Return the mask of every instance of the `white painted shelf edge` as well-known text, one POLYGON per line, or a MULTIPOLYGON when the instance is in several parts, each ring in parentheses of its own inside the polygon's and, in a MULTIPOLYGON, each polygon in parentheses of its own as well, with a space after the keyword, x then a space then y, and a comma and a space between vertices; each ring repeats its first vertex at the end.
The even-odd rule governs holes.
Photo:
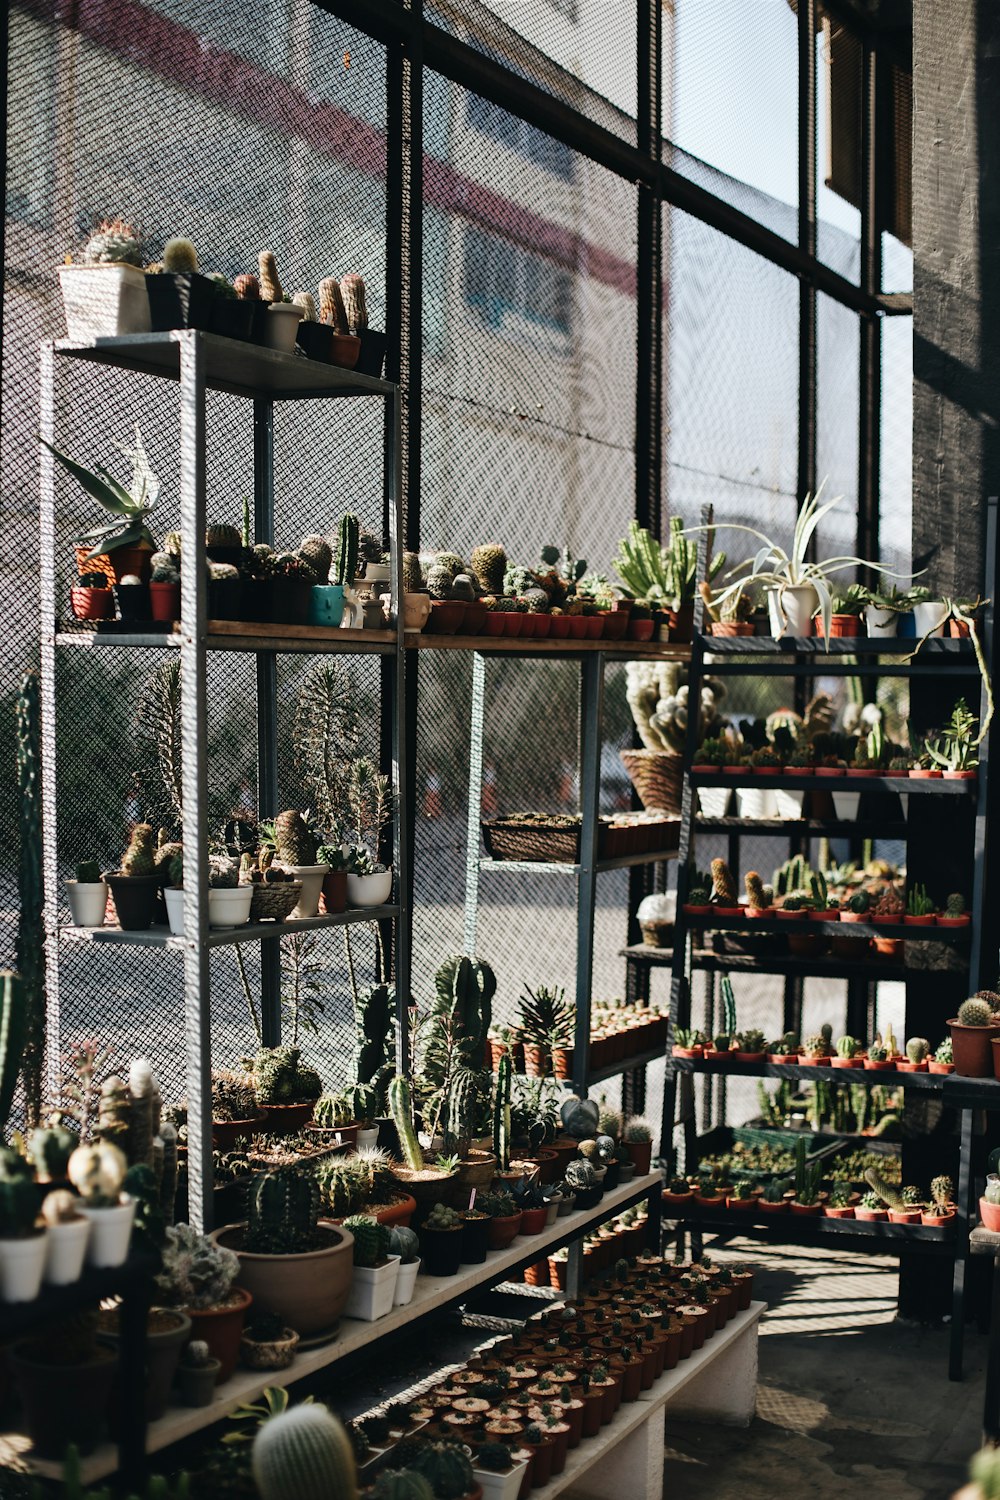
MULTIPOLYGON (((504 1277, 505 1272, 537 1252, 537 1259, 623 1208, 663 1188, 660 1172, 638 1177, 606 1194, 597 1206, 558 1218, 539 1235, 519 1236, 508 1249, 489 1253, 484 1264, 464 1267, 455 1277, 418 1276, 412 1301, 372 1323, 342 1318, 338 1336, 329 1343, 298 1355, 288 1370, 267 1372, 239 1370, 217 1390, 213 1401, 205 1408, 171 1407, 161 1419, 148 1425, 146 1450, 153 1453, 221 1420, 245 1402, 255 1401, 267 1386, 288 1386, 402 1327, 504 1277)), ((32 1457, 27 1437, 23 1433, 0 1432, 0 1464, 26 1464, 34 1473, 51 1478, 61 1477, 61 1464, 32 1457)), ((116 1471, 119 1459, 116 1445, 106 1442, 81 1461, 81 1481, 88 1485, 116 1471)))

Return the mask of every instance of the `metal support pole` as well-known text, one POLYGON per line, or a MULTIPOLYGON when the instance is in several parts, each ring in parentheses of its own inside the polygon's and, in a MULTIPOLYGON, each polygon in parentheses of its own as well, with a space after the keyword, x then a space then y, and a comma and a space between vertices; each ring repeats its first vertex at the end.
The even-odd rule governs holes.
POLYGON ((486 680, 486 658, 477 651, 473 656, 469 754, 469 784, 467 814, 466 878, 464 928, 464 951, 472 957, 476 951, 480 874, 480 822, 481 816, 486 680))
POLYGON ((130 1491, 144 1490, 147 1465, 146 1450, 146 1377, 147 1321, 152 1292, 151 1278, 132 1279, 122 1300, 120 1318, 120 1405, 119 1464, 123 1485, 130 1491))
MULTIPOLYGON (((60 1072, 61 1040, 59 981, 57 787, 56 652, 54 636, 56 623, 56 582, 55 537, 56 524, 55 461, 48 449, 40 446, 40 594, 41 626, 40 655, 41 769, 45 954, 46 992, 46 1078, 49 1091, 56 1094, 60 1072)), ((50 341, 41 347, 40 386, 40 435, 51 443, 55 442, 54 348, 50 341)))
MULTIPOLYGON (((182 831, 185 850, 183 969, 188 1119, 189 1222, 203 1231, 212 1228, 211 1045, 208 932, 207 769, 206 585, 204 568, 192 567, 182 570, 181 717, 183 740, 183 806, 182 831)), ((206 500, 205 406, 206 359, 203 334, 193 330, 177 335, 180 346, 180 529, 183 554, 190 558, 200 557, 204 543, 206 500)))
POLYGON ((409 1063, 408 1021, 411 996, 412 880, 410 801, 412 785, 408 767, 409 732, 407 722, 406 664, 402 572, 403 550, 401 456, 401 395, 396 385, 391 398, 391 421, 386 459, 386 483, 393 607, 396 632, 396 656, 382 659, 387 669, 383 701, 390 707, 392 718, 389 746, 395 805, 393 825, 393 859, 398 910, 393 936, 393 977, 396 999, 397 1039, 397 1066, 407 1072, 409 1063))
POLYGON ((956 1381, 963 1379, 964 1309, 964 1296, 969 1247, 969 1230, 972 1205, 972 1178, 971 1161, 974 1112, 970 1107, 960 1110, 960 1142, 959 1175, 956 1193, 955 1257, 954 1261, 949 1369, 949 1380, 956 1381))
POLYGON ((603 713, 604 659, 600 652, 585 655, 581 664, 581 735, 580 758, 581 814, 580 862, 577 875, 578 899, 576 986, 576 1015, 573 1078, 574 1089, 582 1098, 587 1094, 589 1067, 591 995, 593 974, 594 925, 596 912, 597 855, 603 713))
MULTIPOLYGON (((817 87, 816 54, 817 0, 800 0, 798 12, 798 242, 800 251, 815 260, 817 239, 816 182, 816 110, 817 87)), ((797 482, 797 501, 815 492, 817 475, 817 295, 815 283, 804 277, 800 282, 799 338, 799 428, 797 482)))
MULTIPOLYGON (((875 313, 863 313, 860 319, 859 424, 857 555, 877 559, 879 554, 880 421, 881 391, 881 321, 875 313)), ((863 41, 862 50, 861 134, 861 284, 866 293, 880 291, 882 274, 881 232, 877 217, 878 160, 877 127, 878 62, 874 47, 863 41)))
MULTIPOLYGON (((257 706, 257 746, 258 818, 273 818, 279 810, 277 734, 277 664, 275 651, 257 651, 255 655, 257 706)), ((270 399, 256 398, 253 405, 254 499, 254 541, 274 545, 274 404, 270 399)), ((261 994, 261 1019, 264 1045, 277 1047, 281 1040, 280 974, 280 949, 277 941, 270 940, 260 944, 261 994)))

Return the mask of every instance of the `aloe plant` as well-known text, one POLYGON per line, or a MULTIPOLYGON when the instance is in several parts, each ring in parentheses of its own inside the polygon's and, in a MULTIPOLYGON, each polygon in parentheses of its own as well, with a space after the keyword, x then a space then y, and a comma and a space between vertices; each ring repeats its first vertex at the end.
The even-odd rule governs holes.
POLYGON ((115 518, 81 533, 78 544, 92 546, 87 561, 106 555, 112 550, 145 542, 155 551, 155 544, 146 522, 158 499, 159 481, 150 465, 137 423, 134 449, 119 444, 120 451, 132 461, 132 478, 128 489, 110 475, 102 465, 91 471, 63 453, 44 438, 39 439, 58 462, 92 498, 96 499, 115 518))

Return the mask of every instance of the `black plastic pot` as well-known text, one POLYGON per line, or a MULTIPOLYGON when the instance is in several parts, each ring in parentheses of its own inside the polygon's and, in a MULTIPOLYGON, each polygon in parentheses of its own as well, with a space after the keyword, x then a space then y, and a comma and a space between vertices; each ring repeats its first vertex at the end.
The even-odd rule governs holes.
POLYGON ((160 879, 156 875, 136 877, 123 875, 119 872, 107 872, 104 877, 110 887, 120 928, 126 931, 147 931, 153 923, 160 886, 160 879))
POLYGON ((602 1186, 605 1192, 612 1191, 619 1185, 620 1173, 620 1164, 615 1160, 607 1164, 602 1186))
POLYGON ((330 362, 333 338, 333 330, 330 325, 312 321, 303 320, 298 324, 297 343, 308 357, 323 362, 330 362))
MULTIPOLYGON (((182 1350, 191 1338, 191 1321, 186 1315, 174 1310, 158 1310, 160 1316, 171 1321, 172 1327, 156 1331, 147 1330, 145 1356, 146 1378, 146 1414, 148 1422, 159 1419, 166 1410, 182 1350)), ((110 1403, 110 1425, 113 1436, 120 1430, 119 1408, 121 1399, 121 1392, 117 1382, 110 1403)), ((118 1348, 120 1336, 116 1328, 107 1330, 104 1336, 118 1348)))
POLYGON ((376 378, 381 378, 387 343, 387 337, 385 333, 375 330, 367 329, 360 333, 361 347, 356 367, 357 372, 376 378))
POLYGON ((216 291, 212 315, 212 331, 222 336, 244 341, 250 341, 254 318, 254 303, 249 301, 224 295, 216 291))
POLYGON ((163 272, 146 275, 146 284, 150 307, 151 327, 154 332, 188 328, 212 331, 216 302, 221 300, 212 281, 198 272, 174 273, 163 272))
POLYGON ((462 1258, 462 1248, 463 1230, 460 1225, 450 1230, 437 1230, 424 1227, 419 1230, 423 1274, 441 1277, 457 1274, 462 1258))
POLYGON ((485 1262, 488 1248, 488 1239, 491 1220, 487 1214, 479 1218, 464 1217, 461 1233, 461 1264, 481 1264, 485 1262))
POLYGON ((587 1209, 596 1206, 603 1196, 603 1184, 597 1184, 593 1188, 583 1189, 577 1189, 575 1193, 575 1209, 587 1209))
POLYGON ((252 579, 244 578, 241 599, 241 619, 248 622, 265 623, 270 619, 271 599, 270 581, 265 579, 252 579))
POLYGON ((219 580, 210 580, 208 587, 207 610, 209 619, 230 620, 242 619, 242 579, 227 578, 219 580))
POLYGON ((151 618, 150 598, 148 585, 144 583, 138 584, 117 584, 114 589, 121 619, 129 621, 145 621, 151 618))
POLYGON ((25 1426, 38 1457, 63 1460, 68 1445, 73 1444, 83 1456, 91 1453, 101 1438, 117 1368, 116 1352, 108 1343, 100 1344, 96 1357, 85 1363, 59 1365, 40 1361, 33 1343, 29 1340, 15 1346, 8 1355, 21 1399, 25 1426))
POLYGON ((270 600, 269 619, 275 623, 307 624, 310 610, 312 584, 297 578, 276 577, 269 580, 270 600))

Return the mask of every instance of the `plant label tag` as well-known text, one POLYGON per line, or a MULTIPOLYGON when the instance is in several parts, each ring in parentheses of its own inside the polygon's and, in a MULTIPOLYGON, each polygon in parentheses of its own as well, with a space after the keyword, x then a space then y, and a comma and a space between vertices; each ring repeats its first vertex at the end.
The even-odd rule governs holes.
POLYGON ((476 1194, 476 1189, 474 1188, 470 1191, 470 1195, 468 1209, 469 1212, 473 1212, 476 1194))
POLYGON ((335 1141, 338 1146, 343 1145, 341 1132, 338 1129, 335 1133, 335 1141))

